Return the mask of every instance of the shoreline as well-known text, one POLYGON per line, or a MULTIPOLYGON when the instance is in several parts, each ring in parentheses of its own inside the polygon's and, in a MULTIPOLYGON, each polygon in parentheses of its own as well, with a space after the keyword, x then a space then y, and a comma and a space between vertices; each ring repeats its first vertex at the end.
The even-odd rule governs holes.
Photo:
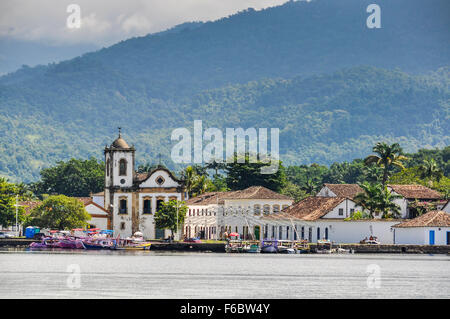
MULTIPOLYGON (((450 245, 421 245, 399 244, 381 244, 377 245, 367 244, 333 244, 333 247, 339 247, 352 250, 356 254, 364 254, 368 253, 373 254, 397 254, 441 254, 450 255, 450 245)), ((150 251, 175 251, 225 253, 225 243, 195 243, 175 242, 171 243, 165 242, 157 242, 151 241, 150 251)), ((39 242, 38 240, 28 239, 0 239, 0 248, 28 248, 32 242, 39 242)), ((315 250, 326 248, 324 244, 310 243, 308 254, 315 254, 315 250)))

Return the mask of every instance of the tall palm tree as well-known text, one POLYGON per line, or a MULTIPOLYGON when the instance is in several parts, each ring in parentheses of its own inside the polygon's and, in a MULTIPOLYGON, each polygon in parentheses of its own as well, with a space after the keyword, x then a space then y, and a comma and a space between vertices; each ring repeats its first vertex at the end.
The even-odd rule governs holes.
POLYGON ((422 164, 419 168, 420 173, 420 177, 423 179, 428 179, 432 180, 435 179, 439 182, 443 176, 443 172, 442 171, 438 166, 438 165, 434 159, 425 159, 422 164))
POLYGON ((389 170, 393 167, 398 167, 404 169, 402 162, 408 158, 402 155, 401 156, 402 150, 399 144, 395 143, 391 145, 385 143, 378 142, 373 148, 373 152, 377 153, 377 155, 369 155, 364 161, 366 165, 374 163, 379 166, 383 168, 383 172, 382 185, 385 186, 389 175, 389 170))
POLYGON ((182 173, 184 181, 185 181, 185 187, 188 194, 191 198, 195 185, 196 175, 194 170, 192 166, 188 166, 182 173))
POLYGON ((209 182, 207 176, 203 175, 197 175, 195 179, 195 183, 193 192, 194 194, 192 195, 196 196, 200 195, 208 191, 209 186, 210 186, 208 182, 209 182))

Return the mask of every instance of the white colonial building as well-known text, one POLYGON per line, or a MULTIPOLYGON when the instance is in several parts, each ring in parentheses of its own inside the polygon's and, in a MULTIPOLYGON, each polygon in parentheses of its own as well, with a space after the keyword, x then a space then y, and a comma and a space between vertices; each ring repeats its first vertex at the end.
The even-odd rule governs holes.
POLYGON ((401 219, 383 219, 381 215, 375 215, 373 219, 350 220, 353 212, 362 211, 362 208, 357 206, 352 199, 364 190, 356 184, 325 184, 315 197, 309 197, 291 206, 280 213, 265 217, 261 221, 265 223, 267 230, 267 238, 290 239, 305 239, 312 243, 320 239, 328 239, 337 243, 358 243, 362 240, 371 236, 377 237, 380 242, 386 244, 392 244, 395 240, 395 231, 393 227, 416 213, 410 205, 416 201, 433 202, 439 201, 441 195, 437 192, 421 185, 389 185, 388 190, 402 197, 394 201, 401 207, 401 219))
POLYGON ((359 208, 356 205, 350 198, 333 196, 334 197, 312 196, 305 199, 291 206, 279 214, 268 216, 263 218, 263 222, 267 225, 268 231, 267 238, 298 240, 306 240, 313 243, 323 239, 327 239, 337 243, 358 243, 362 240, 371 236, 377 237, 380 242, 388 244, 393 242, 393 235, 392 226, 399 223, 399 220, 386 220, 378 218, 371 219, 351 220, 346 219, 359 208))
POLYGON ((293 202, 292 198, 275 192, 261 186, 253 186, 243 190, 226 192, 216 192, 206 193, 194 198, 189 199, 186 203, 188 207, 185 220, 184 233, 187 238, 198 237, 206 239, 222 239, 225 232, 230 233, 239 233, 243 239, 264 239, 262 217, 277 213, 291 205, 293 202))
POLYGON ((101 203, 103 196, 104 207, 109 214, 107 229, 114 229, 114 234, 123 237, 130 237, 137 231, 142 232, 146 239, 160 239, 167 238, 171 231, 155 228, 154 215, 161 203, 174 199, 180 201, 185 200, 185 192, 183 182, 178 179, 167 169, 161 166, 147 173, 139 174, 135 172, 135 148, 128 145, 119 132, 119 136, 109 147, 105 147, 105 192, 92 195, 93 203, 101 203))
POLYGON ((94 202, 93 198, 89 197, 79 197, 78 199, 83 202, 85 209, 89 214, 92 218, 88 221, 89 225, 89 228, 99 228, 103 230, 107 229, 108 223, 108 219, 109 215, 108 213, 101 204, 94 202))
POLYGON ((394 232, 394 243, 398 244, 436 245, 450 245, 450 214, 444 211, 432 211, 417 217, 393 226, 394 232))

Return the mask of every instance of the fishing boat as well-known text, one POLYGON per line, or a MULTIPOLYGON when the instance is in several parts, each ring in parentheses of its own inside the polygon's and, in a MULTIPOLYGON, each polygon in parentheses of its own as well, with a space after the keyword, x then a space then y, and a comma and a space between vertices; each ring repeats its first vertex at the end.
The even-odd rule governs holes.
POLYGON ((292 241, 286 240, 280 240, 279 242, 278 240, 277 252, 281 254, 296 254, 297 252, 292 241))
POLYGON ((260 252, 263 253, 277 253, 278 251, 277 246, 278 248, 278 241, 276 240, 264 240, 262 243, 260 252))
POLYGON ((229 253, 238 253, 242 251, 242 247, 241 242, 240 240, 229 240, 225 248, 226 252, 229 253))
POLYGON ((43 239, 42 242, 32 242, 29 247, 32 248, 39 248, 37 249, 44 248, 48 248, 48 247, 45 243, 43 239))
POLYGON ((95 238, 89 238, 84 240, 83 239, 82 243, 85 249, 89 250, 93 250, 110 249, 115 246, 114 240, 109 238, 99 238, 101 239, 95 238))
POLYGON ((113 241, 113 245, 107 248, 114 250, 150 250, 152 244, 148 242, 144 242, 140 240, 136 240, 133 238, 126 238, 124 239, 114 239, 113 241))
POLYGON ((299 240, 301 241, 296 241, 294 242, 294 246, 296 250, 297 254, 302 254, 309 253, 310 251, 310 249, 309 244, 307 240, 299 240))
POLYGON ((82 241, 80 239, 72 238, 65 238, 63 239, 59 239, 58 242, 57 246, 58 248, 73 249, 83 249, 85 248, 82 241))
POLYGON ((339 247, 338 247, 335 252, 339 254, 346 254, 351 253, 351 250, 350 249, 346 249, 339 247))
POLYGON ((257 241, 248 241, 250 242, 246 242, 243 244, 242 251, 244 253, 260 253, 261 249, 260 250, 259 242, 257 241))
POLYGON ((336 252, 336 251, 337 250, 332 248, 332 242, 329 240, 327 239, 317 240, 317 247, 315 250, 316 253, 321 254, 330 254, 336 252))

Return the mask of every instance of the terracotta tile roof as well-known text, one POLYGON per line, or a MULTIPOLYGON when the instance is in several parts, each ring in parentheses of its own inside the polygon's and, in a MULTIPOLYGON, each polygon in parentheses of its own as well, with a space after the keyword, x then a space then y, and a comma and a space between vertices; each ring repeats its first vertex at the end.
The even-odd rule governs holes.
POLYGON ((346 197, 352 199, 359 193, 363 192, 363 189, 357 184, 329 184, 325 183, 324 186, 328 188, 338 197, 346 197))
POLYGON ((18 205, 23 207, 25 211, 25 215, 29 215, 33 209, 42 203, 41 201, 22 201, 18 203, 18 205))
POLYGON ((283 213, 295 218, 303 220, 311 221, 316 220, 322 217, 328 213, 345 200, 347 199, 343 197, 317 197, 313 196, 305 199, 283 210, 283 213))
POLYGON ((92 202, 92 198, 90 197, 73 197, 81 201, 85 206, 91 202, 92 202))
POLYGON ((93 196, 104 196, 104 190, 103 192, 99 192, 94 194, 91 195, 93 196))
POLYGON ((431 211, 427 213, 410 220, 404 222, 393 226, 394 227, 398 228, 421 227, 450 227, 450 214, 443 211, 439 211, 431 211))
POLYGON ((409 184, 411 185, 387 185, 395 192, 399 194, 408 199, 438 199, 442 198, 442 195, 438 192, 436 191, 421 185, 409 184))
POLYGON ((141 182, 145 180, 149 177, 150 173, 146 172, 147 173, 135 173, 134 180, 137 182, 141 182))
POLYGON ((189 206, 201 206, 213 204, 217 204, 218 198, 219 195, 219 204, 223 204, 223 201, 220 196, 226 192, 209 192, 203 194, 196 197, 190 198, 190 199, 186 201, 186 205, 189 206))
POLYGON ((289 200, 293 199, 289 197, 275 192, 271 190, 261 186, 253 186, 243 190, 224 192, 209 192, 190 199, 186 201, 186 205, 190 206, 195 205, 201 206, 203 205, 216 204, 219 198, 219 204, 223 204, 225 199, 272 199, 289 200))
POLYGON ((227 192, 222 195, 221 198, 226 199, 273 199, 288 200, 292 200, 292 198, 286 195, 280 194, 262 186, 252 186, 243 190, 227 192))
POLYGON ((109 212, 103 207, 94 202, 91 197, 73 197, 81 201, 85 207, 89 205, 93 205, 104 211, 105 213, 109 214, 109 212))

